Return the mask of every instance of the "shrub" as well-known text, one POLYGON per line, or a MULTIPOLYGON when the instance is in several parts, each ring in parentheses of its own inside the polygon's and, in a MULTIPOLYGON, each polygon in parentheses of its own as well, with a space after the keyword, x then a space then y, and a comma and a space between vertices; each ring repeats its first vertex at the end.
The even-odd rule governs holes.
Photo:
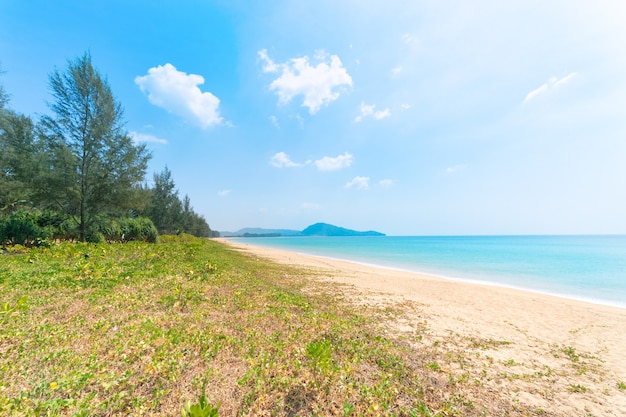
POLYGON ((98 229, 101 234, 105 240, 109 243, 120 242, 122 241, 122 228, 119 221, 114 219, 107 219, 100 220, 98 229))
POLYGON ((152 221, 148 218, 144 217, 139 217, 135 218, 123 218, 119 219, 119 223, 121 230, 121 240, 125 242, 132 241, 142 241, 152 243, 156 243, 158 240, 158 232, 152 221))
POLYGON ((23 210, 19 210, 10 214, 0 221, 0 242, 3 244, 13 245, 17 244, 27 246, 41 245, 48 238, 48 234, 46 230, 38 225, 39 213, 31 212, 23 210))
POLYGON ((59 227, 54 237, 61 240, 70 241, 78 240, 79 236, 79 226, 77 221, 72 218, 69 218, 62 222, 59 227))
POLYGON ((200 242, 202 238, 199 238, 190 234, 184 233, 174 235, 159 235, 159 243, 189 243, 200 242))

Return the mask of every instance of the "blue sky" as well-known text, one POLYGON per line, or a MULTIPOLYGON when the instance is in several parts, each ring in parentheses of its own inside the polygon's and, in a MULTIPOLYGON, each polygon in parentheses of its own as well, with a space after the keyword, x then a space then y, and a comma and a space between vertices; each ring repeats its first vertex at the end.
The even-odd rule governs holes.
POLYGON ((11 109, 33 116, 49 113, 48 74, 55 68, 64 69, 68 60, 90 51, 94 65, 106 75, 114 93, 125 109, 126 128, 136 140, 145 142, 153 154, 148 175, 169 166, 181 195, 188 194, 196 211, 205 216, 213 229, 234 231, 245 226, 302 229, 318 220, 358 230, 375 229, 391 235, 481 234, 626 233, 626 3, 622 0, 432 1, 226 1, 85 1, 1 0, 0 5, 0 82, 11 95, 11 109))

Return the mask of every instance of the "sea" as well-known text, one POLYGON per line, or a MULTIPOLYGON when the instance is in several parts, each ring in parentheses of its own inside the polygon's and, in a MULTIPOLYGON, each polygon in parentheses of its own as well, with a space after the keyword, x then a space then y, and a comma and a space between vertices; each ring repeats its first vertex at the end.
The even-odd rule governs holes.
POLYGON ((287 250, 299 253, 354 262, 378 267, 431 274, 447 279, 501 286, 607 305, 626 308, 626 235, 569 236, 431 236, 313 237, 274 237, 234 238, 233 240, 255 245, 287 250))

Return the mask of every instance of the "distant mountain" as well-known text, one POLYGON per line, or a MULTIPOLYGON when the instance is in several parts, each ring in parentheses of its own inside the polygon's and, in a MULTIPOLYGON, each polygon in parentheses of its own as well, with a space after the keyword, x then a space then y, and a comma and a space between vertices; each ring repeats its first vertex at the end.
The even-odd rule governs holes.
POLYGON ((226 237, 266 237, 289 236, 300 236, 301 232, 296 230, 284 229, 275 229, 253 228, 244 228, 234 232, 220 232, 221 236, 226 237))
POLYGON ((291 236, 385 236, 382 232, 370 231, 360 232, 324 223, 316 223, 301 231, 286 229, 242 228, 236 232, 220 232, 221 237, 268 237, 291 236))
POLYGON ((384 234, 379 232, 373 231, 368 231, 362 232, 348 229, 324 223, 317 223, 308 227, 301 232, 303 236, 385 236, 384 234))

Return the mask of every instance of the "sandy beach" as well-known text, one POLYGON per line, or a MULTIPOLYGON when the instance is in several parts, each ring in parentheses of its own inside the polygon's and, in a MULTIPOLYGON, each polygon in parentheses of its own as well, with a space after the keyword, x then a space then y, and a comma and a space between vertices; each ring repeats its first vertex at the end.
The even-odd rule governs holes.
POLYGON ((432 276, 373 267, 354 263, 266 248, 219 238, 230 246, 280 263, 303 267, 312 272, 315 279, 331 284, 369 311, 391 309, 394 313, 380 316, 386 332, 418 349, 435 345, 448 350, 448 355, 463 356, 463 367, 452 361, 440 370, 453 378, 472 377, 476 389, 485 389, 509 397, 511 402, 521 409, 543 410, 547 415, 570 416, 626 416, 626 309, 617 308, 506 288, 454 281, 432 276))

